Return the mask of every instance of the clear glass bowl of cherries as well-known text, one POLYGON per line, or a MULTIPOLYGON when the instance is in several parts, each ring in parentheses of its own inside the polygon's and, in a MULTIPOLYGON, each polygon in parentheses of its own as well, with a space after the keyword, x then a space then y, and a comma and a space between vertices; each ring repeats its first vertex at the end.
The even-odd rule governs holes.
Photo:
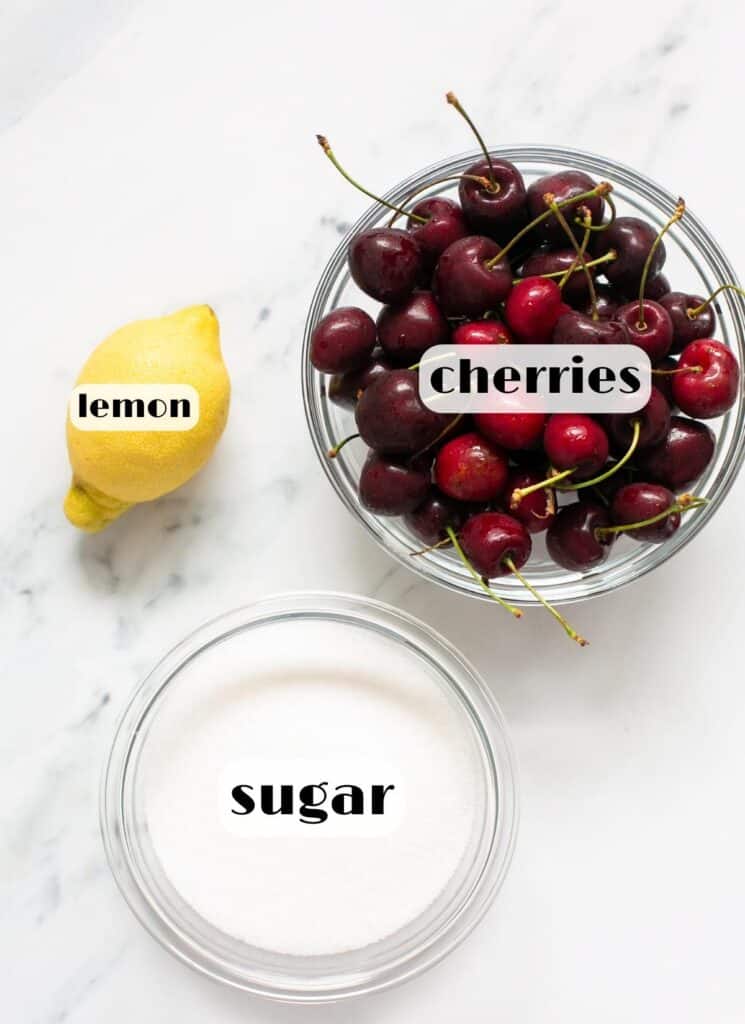
POLYGON ((630 168, 581 151, 539 146, 487 148, 455 95, 447 98, 470 124, 482 149, 426 167, 378 199, 350 177, 323 136, 318 141, 341 175, 376 201, 345 236, 321 277, 311 304, 304 338, 303 387, 308 425, 323 468, 342 500, 387 551, 411 569, 451 589, 498 603, 518 617, 524 605, 543 603, 576 642, 585 644, 554 605, 590 598, 635 580, 673 555, 704 526, 731 486, 742 461, 744 404, 740 370, 745 343, 745 304, 732 267, 706 228, 682 201, 630 168), (647 406, 633 415, 490 413, 458 418, 433 412, 419 398, 416 367, 430 346, 442 344, 635 344, 645 349, 652 363, 654 388, 647 406))

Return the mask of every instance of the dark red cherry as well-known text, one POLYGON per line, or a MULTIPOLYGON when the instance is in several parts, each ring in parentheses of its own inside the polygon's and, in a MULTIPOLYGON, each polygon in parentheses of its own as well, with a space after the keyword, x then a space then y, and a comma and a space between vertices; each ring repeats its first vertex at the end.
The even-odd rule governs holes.
POLYGON ((514 284, 506 299, 505 306, 505 320, 518 341, 529 343, 545 343, 550 340, 551 334, 562 310, 562 294, 556 282, 551 279, 536 277, 527 277, 514 284))
POLYGON ((527 221, 526 192, 523 177, 515 165, 508 161, 493 157, 491 163, 484 158, 467 169, 459 184, 459 196, 463 211, 473 232, 484 234, 504 242, 527 221), (490 185, 481 184, 469 176, 480 177, 489 181, 490 185))
MULTIPOLYGON (((620 305, 624 304, 625 300, 623 296, 615 289, 612 286, 603 284, 595 285, 597 305, 597 312, 600 319, 611 319, 620 305)), ((587 302, 581 309, 587 316, 592 317, 593 310, 591 302, 587 302)))
POLYGON ((658 302, 671 291, 671 286, 669 280, 665 275, 660 273, 656 276, 647 280, 644 291, 644 296, 658 302))
POLYGON ((360 368, 343 374, 337 374, 333 376, 328 385, 328 396, 331 401, 344 408, 354 408, 361 392, 365 390, 375 379, 392 369, 392 364, 379 350, 370 357, 367 363, 360 368))
POLYGON ((615 447, 621 451, 626 451, 632 442, 634 431, 634 422, 638 421, 640 425, 639 439, 637 445, 638 450, 658 444, 667 436, 670 427, 671 417, 669 405, 663 394, 657 387, 653 386, 647 403, 642 409, 634 413, 610 414, 604 417, 605 427, 615 447))
POLYGON ((430 474, 426 471, 381 455, 376 452, 370 452, 362 469, 359 482, 359 497, 364 508, 378 515, 397 516, 410 512, 423 502, 430 488, 430 474))
POLYGON ((549 461, 554 468, 560 471, 573 469, 572 478, 578 481, 591 478, 602 468, 608 458, 609 448, 607 435, 600 425, 589 416, 582 414, 566 414, 562 413, 550 416, 544 432, 544 448, 549 461))
POLYGON ((380 376, 367 387, 360 397, 355 410, 357 429, 363 441, 372 449, 394 455, 411 454, 419 452, 434 442, 450 421, 451 417, 431 411, 422 401, 419 395, 417 371, 405 369, 397 369, 380 376))
POLYGON ((546 544, 549 555, 557 564, 570 571, 580 572, 595 567, 603 562, 613 541, 613 535, 596 535, 596 530, 611 525, 607 509, 599 502, 585 499, 562 507, 547 532, 546 544))
POLYGON ((649 357, 653 365, 657 363, 669 353, 672 342, 673 333, 672 322, 668 313, 661 305, 651 300, 643 301, 643 322, 640 313, 640 305, 638 300, 628 303, 617 310, 615 316, 617 321, 624 324, 628 330, 631 343, 643 349, 649 357))
POLYGON ((465 510, 463 505, 434 490, 412 511, 405 515, 405 522, 415 535, 428 547, 437 544, 448 536, 446 531, 448 526, 457 532, 465 517, 465 510))
POLYGON ((530 556, 532 548, 530 535, 522 523, 512 516, 497 512, 482 512, 470 517, 461 529, 459 540, 466 556, 477 573, 485 579, 492 579, 511 574, 511 568, 505 564, 509 558, 518 570, 522 568, 530 556))
POLYGON ((489 442, 479 434, 473 432, 458 436, 444 444, 437 454, 434 469, 434 480, 440 490, 451 498, 467 502, 490 501, 497 497, 505 487, 508 474, 508 461, 503 451, 489 442))
POLYGON ((572 310, 562 314, 557 321, 552 334, 552 343, 560 345, 615 344, 630 343, 630 336, 625 324, 617 321, 600 319, 594 320, 589 316, 581 312, 572 310))
POLYGON ((664 485, 676 493, 688 486, 701 476, 711 460, 715 449, 715 435, 705 423, 673 415, 667 437, 657 445, 640 452, 634 461, 638 469, 649 479, 664 485))
POLYGON ((492 443, 512 451, 537 449, 541 443, 548 416, 542 413, 519 412, 517 413, 478 413, 474 415, 474 422, 479 432, 492 443))
POLYGON ((451 341, 455 344, 464 345, 512 344, 512 337, 506 326, 501 321, 489 319, 465 322, 457 326, 453 332, 451 341))
MULTIPOLYGON (((625 486, 618 490, 613 499, 610 512, 613 525, 628 525, 654 518, 673 506, 676 500, 673 492, 660 484, 637 482, 625 486)), ((624 531, 624 535, 640 541, 661 542, 673 535, 680 525, 680 513, 674 513, 652 524, 631 530, 624 531)))
POLYGON ((525 469, 517 468, 510 471, 503 498, 504 506, 510 509, 511 514, 521 522, 530 533, 538 533, 546 530, 555 517, 556 511, 555 492, 549 488, 542 488, 518 499, 513 508, 512 501, 515 490, 529 487, 544 480, 546 474, 533 469, 525 469))
POLYGON ((428 270, 432 271, 439 257, 446 248, 455 241, 469 234, 463 210, 456 202, 446 197, 438 196, 430 196, 417 202, 411 209, 406 228, 416 239, 421 249, 424 263, 428 270), (426 217, 426 223, 422 223, 417 217, 426 217))
POLYGON ((389 303, 401 302, 409 296, 419 281, 422 270, 422 252, 414 236, 408 231, 392 228, 374 228, 362 232, 354 237, 350 243, 348 257, 351 276, 360 289, 380 302, 389 303))
POLYGON ((672 391, 675 402, 681 411, 696 419, 711 419, 722 415, 734 405, 740 389, 740 372, 738 363, 730 349, 718 341, 711 339, 702 339, 691 342, 684 348, 678 361, 678 368, 691 367, 690 372, 680 372, 673 376, 672 391), (697 367, 704 372, 695 372, 697 367))
MULTIPOLYGON (((558 203, 594 189, 596 184, 589 176, 582 171, 567 169, 547 175, 531 183, 527 192, 529 218, 533 219, 546 211, 545 195, 551 193, 558 203)), ((581 236, 582 228, 574 222, 579 215, 578 206, 583 206, 590 210, 593 225, 601 223, 605 203, 599 195, 563 207, 561 212, 569 225, 577 236, 581 236)), ((553 215, 536 226, 536 236, 555 245, 566 245, 567 235, 560 222, 553 215)))
MULTIPOLYGON (((596 233, 592 245, 593 253, 597 256, 604 256, 611 250, 615 251, 616 259, 604 265, 604 273, 607 279, 627 294, 638 292, 645 263, 651 249, 657 237, 657 231, 647 222, 635 217, 618 217, 607 229, 596 233)), ((656 250, 650 268, 649 275, 652 279, 659 274, 664 264, 666 256, 664 243, 660 243, 656 250)))
POLYGON ((450 317, 462 316, 470 318, 477 318, 497 308, 510 292, 512 285, 512 272, 508 259, 500 259, 492 266, 487 264, 499 254, 500 246, 491 239, 481 236, 469 236, 453 243, 440 257, 434 274, 433 291, 443 313, 450 317))
POLYGON ((358 307, 338 307, 322 318, 312 332, 310 344, 310 360, 314 367, 321 372, 331 374, 342 373, 359 368, 368 361, 375 345, 376 337, 375 323, 369 315, 358 307))
POLYGON ((709 305, 696 316, 692 318, 688 315, 688 311, 700 307, 706 300, 702 297, 681 292, 673 291, 665 295, 659 300, 670 316, 673 327, 673 339, 671 351, 678 354, 691 342, 699 339, 712 337, 716 327, 716 320, 713 305, 709 305))
MULTIPOLYGON (((525 278, 550 274, 564 274, 574 265, 578 255, 572 247, 559 250, 551 251, 540 251, 530 256, 521 269, 521 276, 525 278)), ((561 289, 564 300, 571 305, 580 305, 587 301, 589 290, 586 271, 580 266, 570 274, 561 289)), ((590 274, 594 276, 595 268, 590 267, 590 274)), ((554 278, 557 282, 562 278, 554 278)))
POLYGON ((410 365, 418 361, 426 350, 433 345, 445 344, 449 340, 450 332, 449 325, 430 291, 416 291, 400 304, 384 306, 378 317, 377 328, 380 343, 387 355, 400 365, 410 365))

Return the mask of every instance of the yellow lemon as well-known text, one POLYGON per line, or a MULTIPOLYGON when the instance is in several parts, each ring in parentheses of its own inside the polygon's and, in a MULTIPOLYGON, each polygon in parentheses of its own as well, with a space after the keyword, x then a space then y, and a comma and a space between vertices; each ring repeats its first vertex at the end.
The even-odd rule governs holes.
POLYGON ((153 500, 183 485, 207 463, 225 427, 229 410, 230 380, 221 355, 218 320, 210 306, 202 305, 187 308, 168 316, 129 323, 112 334, 94 350, 79 375, 75 385, 191 385, 199 394, 199 418, 195 425, 186 430, 83 430, 72 423, 68 409, 67 442, 74 480, 64 502, 65 513, 72 524, 91 533, 102 529, 134 504, 153 500))

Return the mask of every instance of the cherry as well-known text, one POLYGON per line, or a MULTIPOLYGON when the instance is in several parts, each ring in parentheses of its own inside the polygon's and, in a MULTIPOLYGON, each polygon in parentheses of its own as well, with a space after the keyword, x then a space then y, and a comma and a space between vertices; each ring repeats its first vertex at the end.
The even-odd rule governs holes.
POLYGON ((341 373, 357 369, 367 362, 374 348, 376 339, 376 329, 373 320, 366 312, 356 307, 338 307, 322 318, 312 332, 310 344, 310 360, 314 367, 321 372, 332 374, 341 373))
MULTIPOLYGON (((540 251, 531 255, 521 268, 521 274, 523 278, 536 276, 553 275, 560 278, 574 266, 578 258, 574 249, 569 248, 553 251, 540 251)), ((585 271, 580 264, 569 276, 564 282, 561 290, 564 298, 569 304, 584 303, 588 296, 588 283, 585 271)), ((595 268, 590 268, 593 273, 595 268)))
POLYGON ((613 535, 597 535, 596 530, 610 525, 610 518, 607 510, 600 502, 585 499, 562 507, 547 531, 546 544, 550 556, 557 564, 570 571, 583 571, 597 566, 604 560, 613 541, 613 535))
POLYGON ((636 345, 645 351, 654 365, 667 355, 672 345, 673 329, 671 319, 666 309, 654 301, 645 299, 641 305, 638 300, 623 305, 616 312, 615 317, 617 321, 625 325, 629 333, 631 343, 636 345))
POLYGON ((671 291, 671 286, 669 280, 665 275, 660 273, 649 279, 646 283, 644 290, 644 297, 657 301, 659 301, 671 291))
MULTIPOLYGON (((560 203, 595 189, 595 183, 586 173, 577 170, 567 169, 547 175, 531 183, 527 191, 528 212, 531 218, 535 218, 546 210, 545 196, 550 194, 560 203)), ((595 195, 588 198, 579 199, 575 204, 570 203, 561 210, 575 235, 579 236, 582 232, 581 226, 575 223, 581 205, 590 211, 592 224, 596 225, 602 222, 604 203, 601 195, 595 195)), ((560 244, 566 237, 564 229, 557 217, 552 215, 541 222, 535 229, 538 237, 555 245, 560 244)))
POLYGON ((512 344, 512 337, 506 326, 499 321, 490 319, 465 322, 458 325, 453 332, 451 341, 455 344, 462 345, 505 344, 512 344))
POLYGON ((551 465, 558 471, 571 471, 572 478, 576 480, 590 479, 607 462, 609 451, 608 438, 601 426, 589 416, 582 414, 567 414, 561 413, 552 415, 549 419, 544 432, 544 448, 551 465))
MULTIPOLYGON (((602 320, 612 319, 618 307, 624 303, 624 298, 616 289, 609 285, 605 284, 598 284, 596 287, 596 304, 597 316, 602 320)), ((581 311, 592 318, 593 312, 592 302, 588 302, 585 306, 581 307, 581 311)))
POLYGON ((506 299, 505 306, 505 318, 509 327, 519 341, 532 343, 544 343, 548 341, 562 309, 562 293, 557 283, 550 279, 534 276, 525 278, 514 284, 506 299))
POLYGON ((676 498, 672 491, 660 484, 638 482, 624 486, 615 494, 611 506, 611 519, 615 525, 627 526, 655 518, 656 522, 622 531, 629 537, 641 541, 661 542, 673 535, 680 525, 680 513, 674 513, 657 519, 660 514, 676 506, 676 498))
POLYGON ((672 291, 665 295, 659 300, 670 316, 673 327, 673 339, 671 351, 675 353, 681 352, 686 345, 695 340, 712 337, 716 326, 716 319, 712 305, 704 305, 706 300, 699 296, 676 291, 672 291), (705 306, 696 316, 689 316, 689 312, 703 305, 705 306))
POLYGON ((555 492, 549 488, 544 488, 532 492, 523 497, 518 496, 513 505, 513 495, 516 490, 529 487, 542 479, 543 474, 536 470, 516 468, 510 471, 505 491, 505 504, 510 510, 512 515, 521 522, 530 533, 538 533, 547 529, 555 517, 556 511, 555 492))
POLYGON ((503 490, 508 477, 508 460, 503 452, 477 433, 471 432, 459 436, 445 443, 436 456, 434 470, 434 480, 439 489, 449 497, 462 501, 472 502, 489 501, 497 497, 503 490))
POLYGON ((516 166, 509 161, 492 157, 479 161, 467 169, 459 185, 459 197, 463 210, 472 229, 503 241, 527 220, 526 205, 526 192, 523 178, 516 166), (488 180, 489 184, 482 184, 474 180, 474 176, 488 180))
MULTIPOLYGON (((616 259, 605 267, 605 275, 610 282, 630 294, 638 289, 647 259, 657 239, 657 234, 652 226, 645 221, 634 217, 617 217, 607 229, 596 233, 592 246, 593 253, 597 256, 603 256, 613 249, 616 253, 616 259)), ((652 279, 660 273, 666 257, 664 244, 659 244, 654 254, 648 273, 652 279)))
POLYGON ((344 408, 354 408, 361 392, 365 390, 375 379, 392 369, 392 365, 381 352, 374 352, 367 363, 360 368, 343 374, 334 375, 328 385, 328 396, 331 401, 344 408))
POLYGON ((619 344, 630 343, 630 335, 625 324, 614 320, 592 319, 590 315, 577 311, 571 310, 562 314, 556 322, 552 335, 552 343, 562 345, 605 344, 619 344))
POLYGON ((401 365, 410 365, 418 361, 426 350, 432 346, 446 343, 450 336, 449 325, 430 291, 417 291, 400 304, 384 306, 378 317, 377 328, 381 345, 390 358, 401 365))
POLYGON ((430 488, 430 474, 425 468, 405 464, 374 452, 370 452, 362 469, 359 482, 359 497, 364 508, 378 515, 397 516, 410 512, 422 503, 430 488))
POLYGON ((616 447, 626 450, 631 443, 634 433, 634 423, 638 421, 640 428, 636 448, 641 449, 658 444, 666 437, 670 428, 671 417, 669 404, 660 390, 653 385, 650 394, 650 398, 644 407, 637 412, 625 414, 609 414, 604 419, 607 432, 616 447))
POLYGON ((419 201, 412 208, 407 221, 407 229, 414 236, 420 247, 425 267, 431 272, 440 256, 448 246, 469 233, 463 210, 456 202, 446 197, 438 196, 430 196, 419 201))
POLYGON ((447 526, 458 531, 464 519, 465 513, 464 506, 433 489, 422 503, 405 515, 405 523, 428 548, 438 545, 447 538, 447 526))
POLYGON ((702 339, 691 342, 683 350, 679 359, 679 368, 691 368, 690 372, 682 372, 673 376, 672 391, 675 402, 684 413, 699 419, 710 419, 722 415, 732 407, 738 397, 740 376, 739 366, 730 349, 714 339, 702 339))
POLYGON ((477 318, 497 308, 510 292, 512 285, 512 273, 510 265, 506 258, 500 258, 500 247, 491 239, 481 236, 469 236, 452 243, 439 259, 434 274, 433 291, 443 313, 447 316, 477 318))
POLYGON ((635 464, 645 477, 677 491, 693 483, 705 471, 715 451, 715 435, 705 423, 673 415, 667 437, 657 445, 640 452, 635 460, 635 464))
POLYGON ((526 220, 526 194, 524 180, 516 166, 509 161, 492 157, 487 148, 476 126, 453 92, 447 92, 446 99, 467 122, 480 146, 483 153, 483 159, 472 165, 461 179, 459 186, 459 196, 464 211, 472 229, 503 240, 505 236, 526 220))
POLYGON ((411 294, 418 282, 422 271, 422 252, 417 241, 408 231, 393 228, 374 228, 362 232, 355 236, 350 243, 348 257, 351 276, 360 289, 382 303, 401 302, 411 294))
POLYGON ((470 517, 463 526, 459 538, 463 550, 475 570, 484 579, 494 579, 511 574, 513 570, 507 563, 511 561, 517 569, 521 569, 530 557, 532 546, 530 535, 524 526, 514 517, 498 512, 482 512, 470 517))
POLYGON ((423 403, 419 395, 417 371, 399 368, 379 376, 364 390, 358 401, 355 412, 357 428, 363 441, 373 449, 395 455, 416 453, 430 446, 446 428, 452 419, 446 415, 434 412, 423 403))
POLYGON ((519 412, 515 413, 478 413, 474 415, 474 422, 479 432, 492 443, 512 451, 529 449, 534 450, 540 446, 548 416, 542 413, 519 412))

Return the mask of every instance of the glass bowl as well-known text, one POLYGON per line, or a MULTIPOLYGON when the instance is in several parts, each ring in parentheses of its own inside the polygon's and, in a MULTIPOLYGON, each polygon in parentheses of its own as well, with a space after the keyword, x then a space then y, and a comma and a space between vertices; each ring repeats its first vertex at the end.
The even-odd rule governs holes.
MULTIPOLYGON (((376 516, 359 505, 357 483, 367 450, 361 442, 349 443, 334 461, 327 457, 328 449, 355 430, 353 414, 329 402, 327 391, 328 378, 314 370, 308 357, 311 333, 320 319, 339 305, 358 305, 375 315, 380 306, 359 290, 348 274, 346 256, 349 239, 359 231, 386 223, 392 214, 379 204, 368 209, 339 245, 322 274, 311 303, 305 329, 302 364, 303 395, 309 430, 323 470, 343 503, 387 552, 418 574, 455 591, 489 600, 452 551, 443 548, 415 558, 409 553, 422 546, 399 519, 376 516)), ((636 579, 663 563, 692 539, 712 517, 735 479, 743 458, 743 421, 745 405, 741 388, 735 407, 721 420, 707 421, 717 435, 716 456, 692 490, 710 501, 706 507, 683 516, 680 528, 670 539, 658 545, 619 538, 604 564, 586 573, 569 572, 557 566, 547 555, 543 535, 534 536, 534 552, 526 568, 530 578, 546 598, 555 603, 571 603, 605 593, 636 579)), ((613 197, 620 215, 639 215, 660 228, 674 209, 678 197, 628 167, 588 153, 567 148, 536 146, 501 147, 491 148, 493 155, 515 162, 528 182, 560 168, 573 167, 614 185, 613 197)), ((684 217, 665 237, 667 260, 663 271, 676 289, 708 296, 721 282, 737 283, 736 273, 710 233, 689 209, 684 217)), ((418 199, 435 194, 456 194, 457 182, 440 183, 443 178, 461 174, 482 155, 471 152, 432 165, 398 184, 385 197, 394 204, 404 204, 414 192, 418 199)), ((715 305, 718 316, 717 337, 734 349, 741 366, 745 365, 745 301, 730 290, 719 297, 715 305)), ((514 577, 505 577, 491 583, 493 591, 514 604, 531 605, 536 600, 514 577)))
MULTIPOLYGON (((115 880, 135 916, 160 943, 183 962, 218 981, 275 1000, 304 1003, 333 1001, 385 988, 421 973, 450 952, 476 925, 498 891, 510 863, 517 829, 517 795, 514 758, 501 714, 487 687, 458 651, 426 625, 393 608, 368 599, 332 593, 296 593, 273 597, 221 616, 198 629, 167 654, 135 692, 117 728, 102 785, 100 814, 104 845, 115 880), (191 907, 172 885, 159 861, 149 827, 145 780, 148 756, 149 736, 163 736, 154 725, 170 697, 179 694, 187 701, 189 717, 200 711, 193 701, 195 680, 200 701, 210 698, 209 673, 226 653, 249 666, 259 630, 273 645, 292 642, 292 624, 332 623, 335 637, 349 630, 354 651, 362 641, 391 644, 402 664, 422 670, 427 690, 431 684, 457 724, 459 757, 467 756, 473 767, 474 788, 462 852, 454 856, 455 869, 440 892, 419 915, 385 938, 353 950, 326 955, 291 955, 251 946, 217 928, 191 907)), ((198 819, 187 826, 194 843, 200 843, 198 819)), ((269 662, 274 673, 277 658, 269 662)))

